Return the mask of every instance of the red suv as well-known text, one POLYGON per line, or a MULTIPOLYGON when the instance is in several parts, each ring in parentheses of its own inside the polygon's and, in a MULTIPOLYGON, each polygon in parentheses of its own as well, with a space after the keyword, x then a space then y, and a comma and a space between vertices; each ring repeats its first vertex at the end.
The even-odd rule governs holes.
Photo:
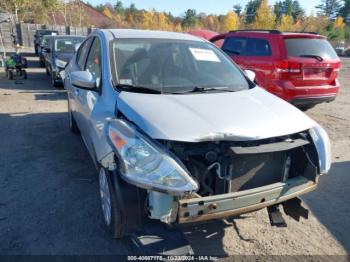
POLYGON ((258 85, 265 88, 270 92, 295 105, 302 109, 308 109, 319 103, 326 102, 330 102, 334 100, 339 90, 339 82, 337 78, 339 73, 341 62, 335 51, 325 37, 312 33, 283 33, 277 30, 261 31, 257 30, 251 31, 245 31, 233 31, 213 37, 209 40, 221 47, 241 68, 251 70, 256 73, 256 81, 258 85))

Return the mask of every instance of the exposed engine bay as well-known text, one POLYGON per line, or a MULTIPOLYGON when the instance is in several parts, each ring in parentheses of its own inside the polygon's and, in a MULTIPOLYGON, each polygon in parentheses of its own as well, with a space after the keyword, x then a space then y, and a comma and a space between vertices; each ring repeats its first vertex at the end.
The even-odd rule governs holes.
POLYGON ((288 136, 251 142, 217 142, 195 143, 166 142, 167 148, 179 158, 184 164, 199 186, 199 190, 197 193, 201 196, 209 196, 241 191, 269 185, 278 182, 284 182, 291 178, 298 176, 304 176, 311 180, 316 178, 318 165, 317 160, 317 152, 307 132, 288 136))

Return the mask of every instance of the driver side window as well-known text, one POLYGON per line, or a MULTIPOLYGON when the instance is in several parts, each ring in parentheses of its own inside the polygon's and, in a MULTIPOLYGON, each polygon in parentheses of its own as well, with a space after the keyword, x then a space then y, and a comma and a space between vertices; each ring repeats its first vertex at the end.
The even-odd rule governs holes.
POLYGON ((89 72, 95 77, 96 81, 96 86, 99 87, 101 82, 101 75, 102 71, 101 64, 101 47, 99 39, 96 37, 93 41, 92 45, 91 47, 86 61, 85 70, 89 72))
POLYGON ((76 62, 80 69, 83 70, 84 68, 86 56, 89 50, 89 47, 91 42, 91 38, 89 38, 81 44, 80 48, 78 49, 76 58, 76 62))

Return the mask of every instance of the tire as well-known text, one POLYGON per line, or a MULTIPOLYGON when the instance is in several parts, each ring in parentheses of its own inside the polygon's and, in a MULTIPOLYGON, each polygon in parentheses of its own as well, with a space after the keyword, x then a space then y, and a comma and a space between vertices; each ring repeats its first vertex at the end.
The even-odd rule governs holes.
POLYGON ((81 133, 80 132, 79 128, 78 127, 75 119, 71 111, 69 101, 68 99, 68 111, 69 123, 69 127, 72 133, 77 134, 81 133))
POLYGON ((53 87, 57 88, 61 86, 60 82, 58 82, 58 81, 54 79, 54 75, 52 73, 51 76, 51 82, 53 87))
POLYGON ((114 238, 121 238, 125 236, 124 227, 122 223, 123 214, 119 204, 118 193, 114 184, 116 177, 113 177, 113 173, 109 171, 102 167, 100 167, 99 172, 99 190, 101 202, 101 206, 104 223, 106 226, 107 230, 111 233, 114 238))
POLYGON ((12 70, 8 70, 8 78, 9 80, 13 80, 14 76, 13 75, 13 71, 12 70))
POLYGON ((22 74, 24 79, 27 79, 27 72, 24 70, 22 70, 22 74))

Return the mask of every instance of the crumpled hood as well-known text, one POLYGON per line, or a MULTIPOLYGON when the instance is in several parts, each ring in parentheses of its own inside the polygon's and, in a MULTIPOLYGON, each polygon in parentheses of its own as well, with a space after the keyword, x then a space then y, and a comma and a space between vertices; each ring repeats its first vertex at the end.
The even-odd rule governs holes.
POLYGON ((181 95, 172 95, 144 94, 128 92, 120 92, 117 102, 119 110, 130 120, 152 138, 157 139, 188 142, 215 141, 223 140, 242 141, 257 140, 297 133, 311 128, 317 124, 298 109, 261 88, 257 87, 250 90, 231 93, 200 93, 181 95))
POLYGON ((74 55, 74 53, 56 53, 56 57, 59 59, 64 61, 68 63, 74 55))

